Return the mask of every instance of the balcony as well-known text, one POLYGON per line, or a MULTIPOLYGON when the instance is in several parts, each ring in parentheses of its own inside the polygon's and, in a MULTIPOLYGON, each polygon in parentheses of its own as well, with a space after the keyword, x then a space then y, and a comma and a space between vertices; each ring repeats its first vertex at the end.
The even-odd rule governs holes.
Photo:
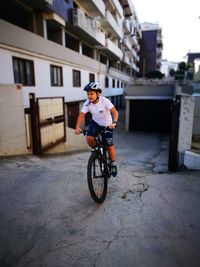
POLYGON ((133 62, 131 62, 131 66, 134 70, 138 71, 137 68, 136 64, 133 62))
POLYGON ((123 17, 123 9, 118 0, 112 0, 112 2, 113 2, 118 13, 120 17, 123 17))
POLYGON ((138 21, 135 21, 136 32, 139 39, 143 38, 142 37, 142 34, 141 27, 138 21))
POLYGON ((136 59, 137 58, 137 54, 135 50, 136 49, 132 49, 131 51, 134 58, 136 59))
POLYGON ((138 42, 136 36, 134 34, 132 37, 133 44, 134 46, 137 45, 138 42))
POLYGON ((124 19, 123 22, 124 33, 126 34, 130 34, 131 30, 131 28, 130 21, 128 19, 124 19))
POLYGON ((134 13, 134 9, 133 4, 131 0, 121 0, 122 6, 124 6, 124 15, 128 16, 132 16, 134 13))
POLYGON ((99 44, 105 46, 105 33, 101 31, 99 27, 98 26, 98 22, 93 19, 86 17, 85 13, 80 10, 81 9, 75 8, 77 9, 73 9, 73 24, 76 28, 77 26, 78 34, 84 35, 83 39, 87 39, 88 35, 89 37, 88 42, 91 38, 93 39, 93 43, 99 44))
POLYGON ((53 0, 45 0, 45 2, 46 2, 50 5, 52 6, 53 4, 53 0))
POLYGON ((87 11, 89 15, 93 17, 98 16, 103 16, 104 18, 105 14, 105 5, 103 1, 101 0, 94 0, 86 1, 88 0, 81 1, 83 0, 77 0, 77 3, 87 11))
POLYGON ((128 55, 126 53, 123 55, 122 62, 130 66, 131 62, 130 64, 130 59, 128 55))
POLYGON ((157 35, 157 43, 162 43, 162 36, 161 35, 157 35))
POLYGON ((113 37, 122 39, 123 37, 123 32, 122 30, 115 19, 114 18, 112 14, 107 10, 106 9, 105 17, 106 18, 102 20, 101 23, 102 28, 108 33, 110 33, 113 37))
POLYGON ((104 48, 102 48, 102 50, 104 49, 106 54, 107 54, 118 59, 122 60, 123 56, 123 54, 120 48, 113 42, 108 38, 106 40, 106 44, 104 48))
POLYGON ((125 48, 125 49, 130 51, 132 49, 132 45, 130 39, 127 37, 124 38, 124 43, 123 41, 125 48))
POLYGON ((47 21, 51 21, 51 23, 56 25, 60 25, 64 27, 65 25, 65 20, 55 13, 53 12, 46 12, 45 14, 44 12, 44 17, 47 21))
POLYGON ((157 55, 162 53, 162 48, 161 47, 157 47, 156 49, 156 53, 157 55))
POLYGON ((22 2, 26 2, 26 5, 31 7, 34 8, 49 10, 49 7, 50 9, 53 5, 53 0, 28 0, 24 1, 20 1, 22 2))
POLYGON ((161 64, 162 58, 157 58, 156 61, 156 65, 157 65, 161 64))

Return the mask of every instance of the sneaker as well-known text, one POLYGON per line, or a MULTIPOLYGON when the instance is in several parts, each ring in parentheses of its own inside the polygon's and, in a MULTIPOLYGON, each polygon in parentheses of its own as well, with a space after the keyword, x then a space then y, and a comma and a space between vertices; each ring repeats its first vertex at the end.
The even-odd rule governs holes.
POLYGON ((114 177, 116 177, 118 173, 117 170, 117 165, 112 165, 111 168, 111 175, 114 177))

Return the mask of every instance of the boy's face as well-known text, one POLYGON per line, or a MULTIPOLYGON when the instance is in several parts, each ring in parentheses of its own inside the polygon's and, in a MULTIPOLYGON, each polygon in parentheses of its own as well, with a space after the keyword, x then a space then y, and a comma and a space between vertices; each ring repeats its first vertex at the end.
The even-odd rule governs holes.
POLYGON ((88 91, 87 94, 89 101, 91 102, 95 101, 100 94, 99 92, 92 91, 88 91))

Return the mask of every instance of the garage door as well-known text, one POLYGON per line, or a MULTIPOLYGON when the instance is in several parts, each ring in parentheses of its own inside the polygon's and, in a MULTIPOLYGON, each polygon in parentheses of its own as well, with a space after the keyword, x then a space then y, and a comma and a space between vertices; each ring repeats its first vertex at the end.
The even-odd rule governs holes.
POLYGON ((172 100, 146 100, 143 99, 139 100, 131 100, 130 103, 130 108, 129 129, 132 131, 159 132, 170 132, 171 124, 171 106, 172 100))

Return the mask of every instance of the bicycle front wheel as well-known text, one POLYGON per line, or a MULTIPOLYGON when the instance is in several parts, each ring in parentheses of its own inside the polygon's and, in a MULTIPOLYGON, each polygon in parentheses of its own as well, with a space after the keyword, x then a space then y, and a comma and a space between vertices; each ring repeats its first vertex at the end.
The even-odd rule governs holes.
POLYGON ((104 170, 104 165, 102 157, 102 155, 97 152, 93 152, 90 157, 88 162, 87 175, 88 181, 88 185, 91 196, 95 202, 100 203, 101 203, 105 200, 107 193, 107 180, 106 173, 104 170))

